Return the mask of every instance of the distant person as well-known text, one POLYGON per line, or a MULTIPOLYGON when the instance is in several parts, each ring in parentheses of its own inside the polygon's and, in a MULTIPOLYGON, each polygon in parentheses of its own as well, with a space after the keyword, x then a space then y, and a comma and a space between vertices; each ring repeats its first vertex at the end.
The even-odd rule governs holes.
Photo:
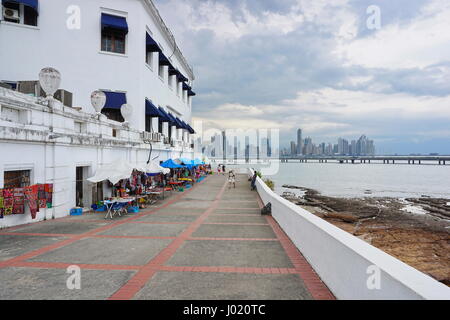
POLYGON ((229 189, 231 189, 231 186, 232 184, 234 189, 235 187, 235 178, 236 178, 233 170, 230 170, 228 179, 229 189))
POLYGON ((222 173, 221 172, 221 166, 219 163, 217 170, 218 170, 218 174, 222 173))
POLYGON ((222 165, 223 173, 223 175, 225 175, 226 169, 225 165, 222 165))
POLYGON ((256 171, 255 171, 251 181, 251 190, 255 190, 256 188, 256 182, 257 176, 256 171))

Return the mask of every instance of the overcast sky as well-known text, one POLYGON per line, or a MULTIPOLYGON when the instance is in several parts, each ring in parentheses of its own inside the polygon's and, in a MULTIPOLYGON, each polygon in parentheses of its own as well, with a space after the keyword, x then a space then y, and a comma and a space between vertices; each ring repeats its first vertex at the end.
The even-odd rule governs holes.
POLYGON ((302 128, 305 136, 311 136, 314 142, 336 142, 338 137, 353 139, 363 134, 375 140, 378 153, 423 153, 436 152, 450 154, 450 0, 174 0, 154 0, 166 23, 173 32, 179 45, 195 72, 194 90, 197 94, 193 104, 194 119, 202 119, 207 126, 218 128, 279 128, 282 146, 295 139, 296 128, 302 128), (370 5, 377 5, 381 11, 381 26, 379 30, 367 28, 366 22, 370 15, 366 11, 370 5))

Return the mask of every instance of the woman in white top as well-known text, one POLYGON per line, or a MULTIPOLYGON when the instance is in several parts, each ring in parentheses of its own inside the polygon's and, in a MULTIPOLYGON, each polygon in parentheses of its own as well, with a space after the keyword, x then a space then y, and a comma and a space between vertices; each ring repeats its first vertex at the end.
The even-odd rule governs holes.
POLYGON ((230 170, 229 173, 228 181, 229 185, 229 188, 230 190, 232 183, 234 188, 235 188, 235 175, 233 170, 230 170))

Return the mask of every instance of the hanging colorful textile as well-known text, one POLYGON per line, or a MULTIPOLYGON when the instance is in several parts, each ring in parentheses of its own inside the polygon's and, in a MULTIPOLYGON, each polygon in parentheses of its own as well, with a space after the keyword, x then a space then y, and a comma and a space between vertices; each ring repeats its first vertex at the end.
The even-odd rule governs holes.
POLYGON ((3 193, 3 189, 0 189, 0 219, 3 219, 4 215, 4 202, 3 193))
POLYGON ((45 185, 41 184, 39 184, 37 185, 38 189, 38 199, 39 209, 48 207, 47 206, 46 204, 47 202, 47 200, 45 190, 45 185))
POLYGON ((4 215, 11 215, 13 211, 13 206, 14 202, 13 197, 13 189, 5 189, 3 190, 4 206, 4 215))
POLYGON ((34 192, 33 187, 34 186, 28 186, 30 187, 25 187, 24 190, 25 198, 29 206, 32 219, 35 219, 37 214, 38 209, 37 202, 37 192, 34 192))
POLYGON ((23 214, 25 213, 24 202, 24 188, 15 188, 13 192, 14 192, 13 197, 14 201, 13 206, 13 214, 23 214))
POLYGON ((53 184, 45 184, 46 201, 47 207, 48 208, 52 208, 53 190, 53 184))

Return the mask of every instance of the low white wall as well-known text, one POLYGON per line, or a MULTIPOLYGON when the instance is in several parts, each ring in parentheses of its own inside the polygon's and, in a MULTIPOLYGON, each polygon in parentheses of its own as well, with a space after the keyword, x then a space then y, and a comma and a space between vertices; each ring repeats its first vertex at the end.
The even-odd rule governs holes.
MULTIPOLYGON (((269 189, 263 181, 258 178, 256 184, 258 192, 264 204, 271 203, 272 209, 272 216, 301 252, 328 287, 338 299, 450 299, 450 288, 430 277, 360 239, 346 232, 279 196, 269 189), (379 289, 369 289, 367 282, 373 279, 372 266, 376 266, 380 272, 380 284, 379 289)), ((251 169, 248 175, 253 175, 251 169)))

